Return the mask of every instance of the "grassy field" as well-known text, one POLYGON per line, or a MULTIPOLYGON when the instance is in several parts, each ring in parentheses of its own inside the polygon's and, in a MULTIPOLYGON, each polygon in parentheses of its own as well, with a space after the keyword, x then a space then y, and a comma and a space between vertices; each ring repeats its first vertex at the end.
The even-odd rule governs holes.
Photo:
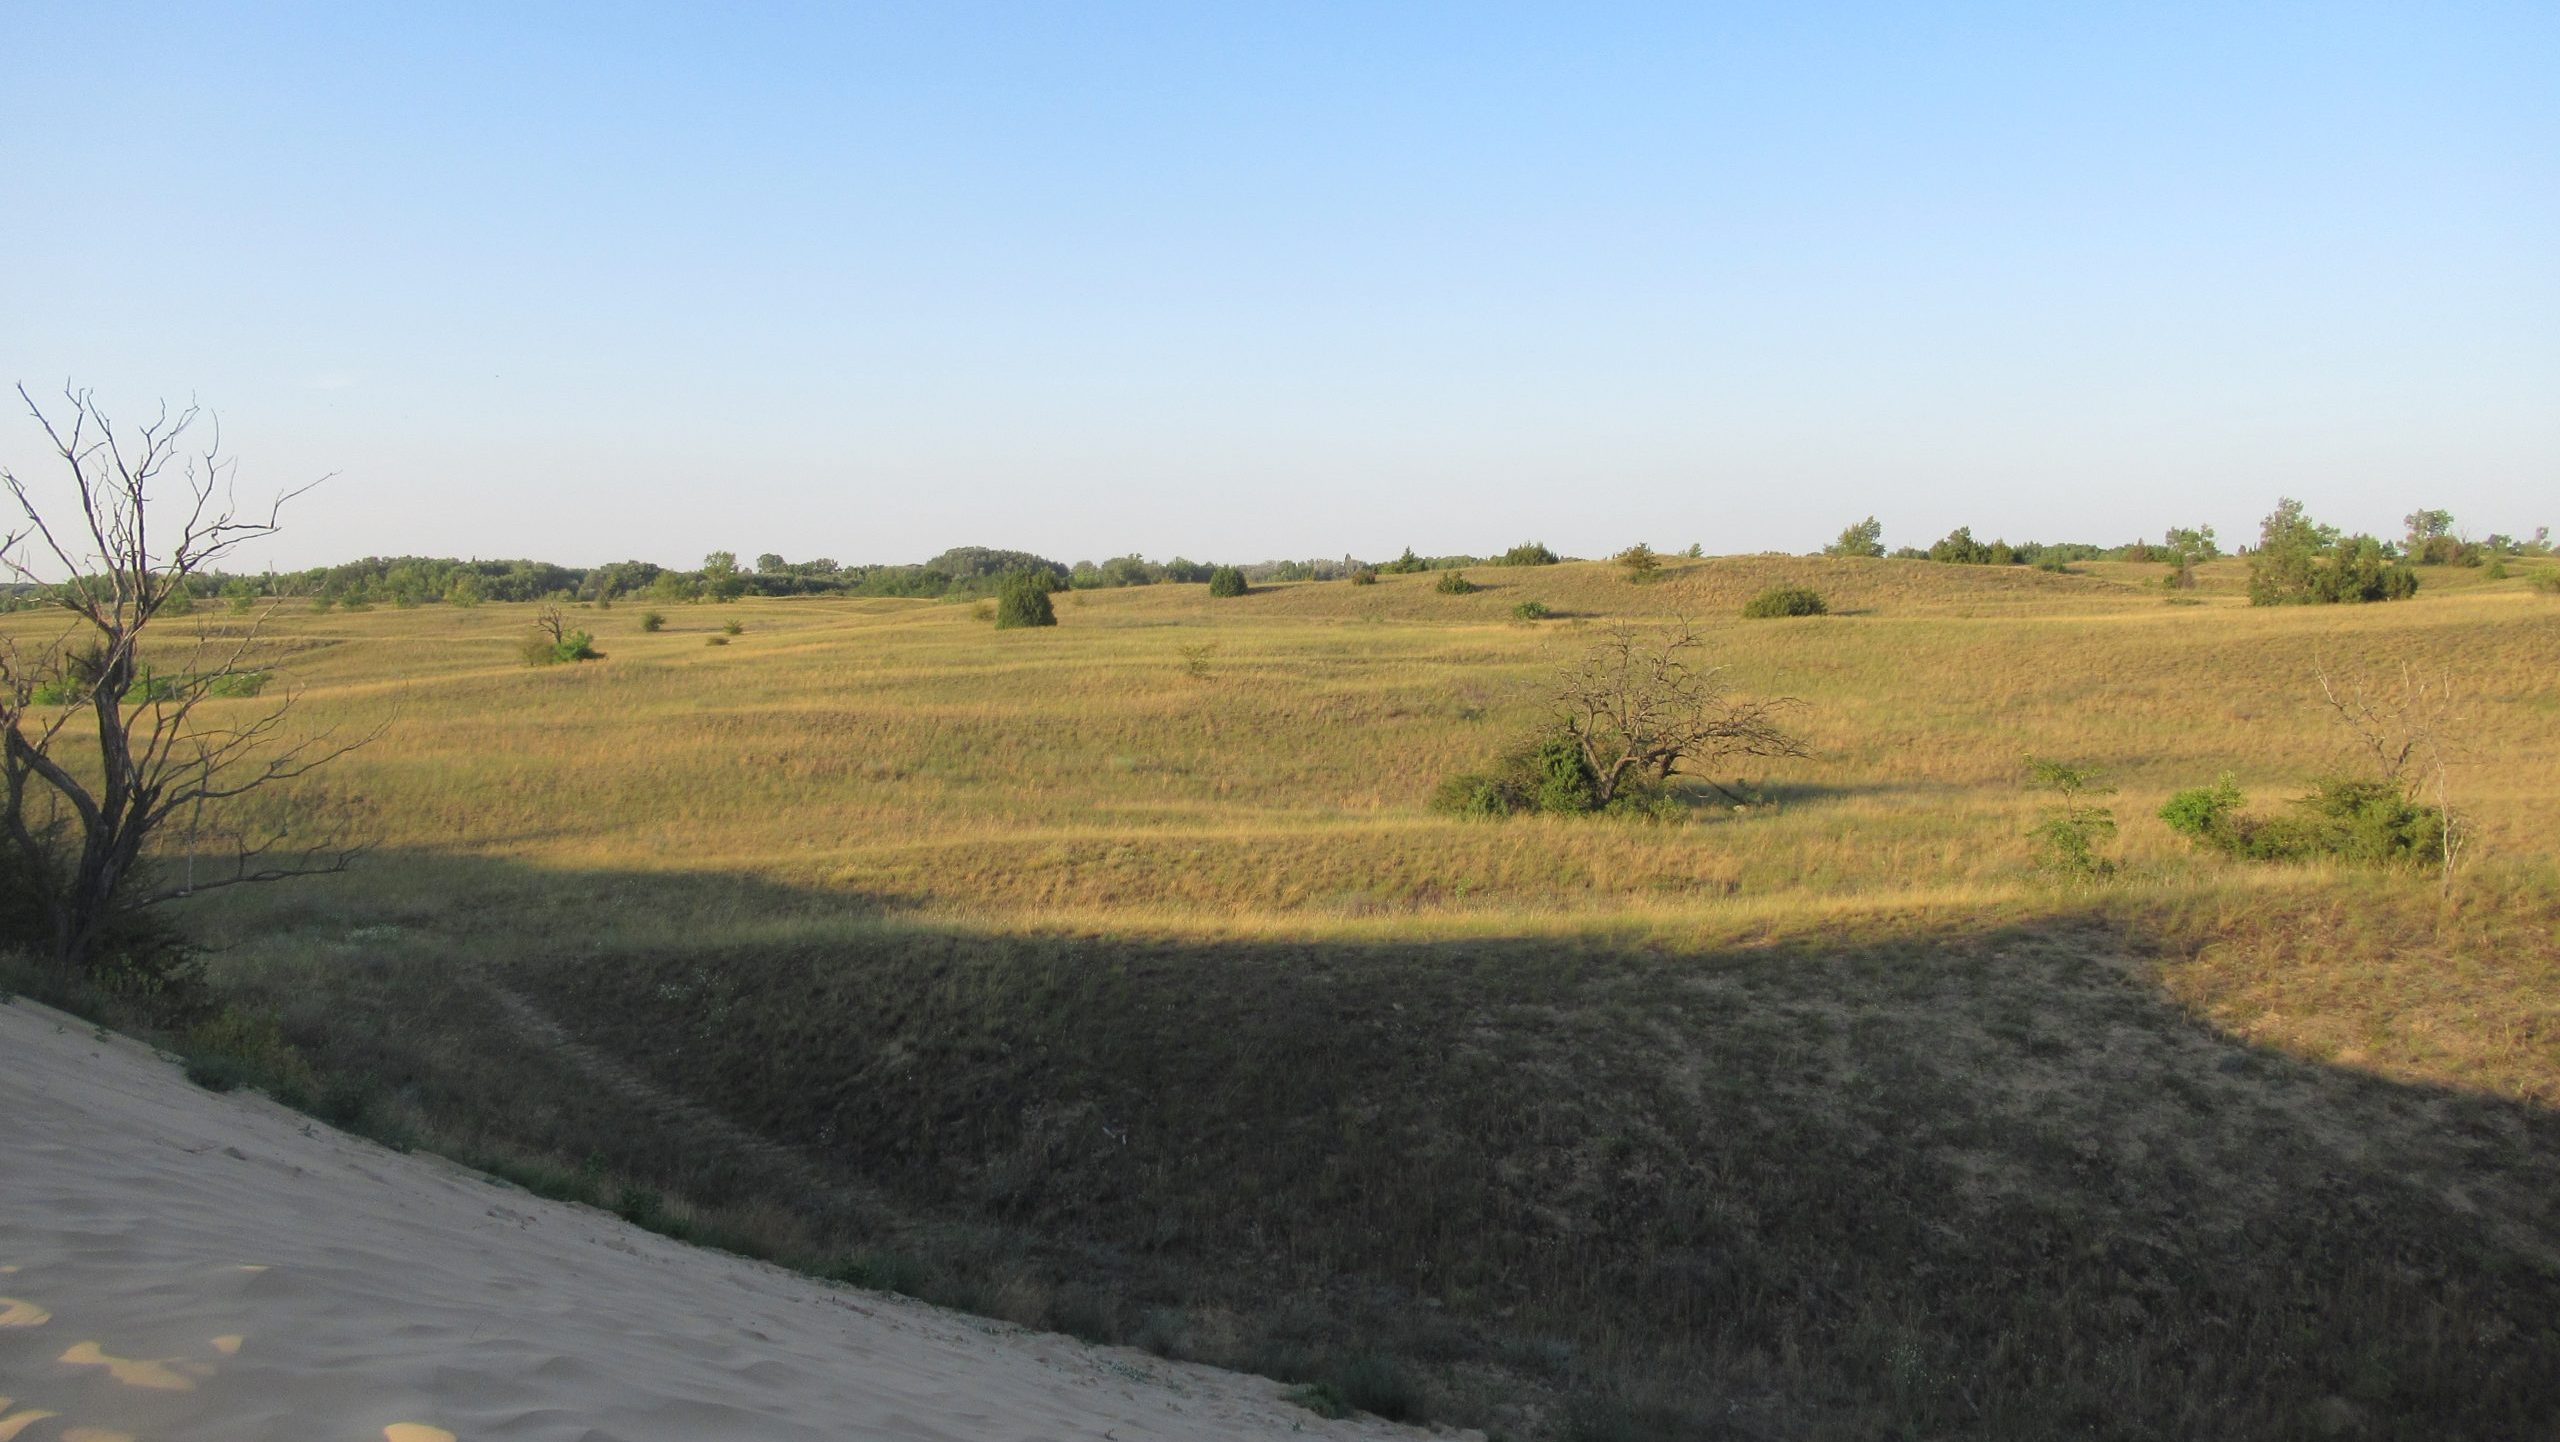
POLYGON ((638 604, 577 611, 607 659, 533 670, 515 659, 531 607, 280 613, 270 631, 309 728, 390 729, 299 797, 297 818, 351 823, 379 847, 350 874, 188 902, 224 995, 280 1019, 319 1110, 712 1239, 995 1314, 1328 1385, 1360 1405, 1533 1437, 2524 1437, 2560 1423, 2560 634, 2560 599, 2445 568, 2406 604, 2252 610, 2228 561, 2173 599, 2153 566, 2089 564, 2072 573, 1762 556, 1676 562, 1646 587, 1599 565, 1477 570, 1477 595, 1439 595, 1430 575, 1273 587, 1221 601, 1195 584, 1060 595, 1056 630, 995 632, 962 603, 806 600, 674 608, 652 634, 638 604), (1812 757, 1726 778, 1680 821, 1446 818, 1425 798, 1535 725, 1542 678, 1613 621, 1686 617, 1741 690, 1798 697, 1812 757), (2169 793, 2229 773, 2264 806, 2351 762, 2312 679, 2411 663, 2456 679, 2465 759, 2452 784, 2476 841, 2455 879, 2201 857, 2152 817, 2169 793), (2114 877, 2073 884, 2037 872, 2029 755, 2096 766, 2118 788, 2114 877), (1820 588, 1831 616, 1743 622, 1742 601, 1782 581, 1820 588))

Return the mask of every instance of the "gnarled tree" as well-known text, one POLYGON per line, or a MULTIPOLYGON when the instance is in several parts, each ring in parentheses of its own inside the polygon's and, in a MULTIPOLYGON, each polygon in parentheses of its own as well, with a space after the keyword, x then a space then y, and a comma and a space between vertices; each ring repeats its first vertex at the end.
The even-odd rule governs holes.
POLYGON ((356 852, 336 837, 294 839, 282 824, 233 828, 230 803, 306 775, 373 738, 288 737, 292 694, 249 708, 235 703, 259 692, 263 615, 197 627, 192 638, 164 645, 165 621, 190 611, 194 582, 243 545, 278 532, 281 509, 309 486, 280 494, 262 514, 237 508, 217 426, 200 448, 189 439, 202 415, 193 407, 120 431, 86 390, 66 390, 67 409, 51 415, 20 386, 19 392, 68 473, 53 491, 63 502, 49 509, 27 478, 0 467, 0 480, 21 516, 0 538, 0 570, 70 617, 65 631, 30 652, 12 639, 0 647, 0 843, 38 899, 52 962, 67 972, 91 964, 118 920, 188 892, 342 869, 356 852), (174 887, 153 887, 144 874, 156 839, 181 827, 202 847, 209 827, 228 859, 174 887))
POLYGON ((1688 773, 1738 801, 1739 797, 1706 775, 1706 769, 1733 757, 1783 758, 1807 755, 1805 744, 1779 724, 1782 715, 1801 704, 1793 698, 1745 699, 1732 694, 1722 666, 1697 663, 1700 641, 1686 622, 1659 639, 1626 624, 1614 627, 1576 662, 1559 670, 1551 704, 1562 729, 1578 744, 1594 778, 1595 805, 1605 807, 1633 775, 1661 780, 1688 773))

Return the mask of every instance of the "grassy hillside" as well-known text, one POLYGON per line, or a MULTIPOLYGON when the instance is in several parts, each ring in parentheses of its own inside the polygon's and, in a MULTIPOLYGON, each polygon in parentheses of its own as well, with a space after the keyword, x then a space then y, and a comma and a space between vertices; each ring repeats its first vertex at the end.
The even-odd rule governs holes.
POLYGON ((1485 591, 1447 597, 1428 575, 1288 586, 1212 601, 1198 585, 1062 595, 1056 630, 996 632, 959 603, 788 600, 677 608, 650 634, 636 605, 580 612, 607 660, 531 671, 514 659, 530 607, 284 614, 273 634, 312 727, 394 725, 301 803, 361 826, 382 848, 350 875, 191 902, 226 994, 281 1016, 324 1108, 679 1227, 1014 1318, 1329 1382, 1380 1410, 1420 1410, 1518 1436, 2517 1436, 2560 1414, 2560 982, 2560 601, 2462 572, 2392 606, 2248 609, 2226 562, 2173 602, 2154 567, 2092 566, 2072 575, 1892 562, 1738 558, 1682 563, 1640 588, 1601 564, 1471 571, 1485 591), (1449 819, 1424 799, 1535 724, 1541 679, 1611 621, 1684 615, 1745 691, 1798 696, 1812 758, 1730 778, 1679 822, 1449 819), (2409 663, 2459 678, 2474 859, 2455 880, 2201 858, 2150 818, 2170 792, 2228 773, 2265 804, 2348 760, 2310 676, 2409 663), (2095 765, 2120 787, 2116 877, 2062 885, 2034 870, 2028 754, 2095 765), (1831 616, 1743 622, 1741 601, 1780 582, 1819 587, 1831 616), (1562 619, 1514 623, 1526 598, 1562 619))

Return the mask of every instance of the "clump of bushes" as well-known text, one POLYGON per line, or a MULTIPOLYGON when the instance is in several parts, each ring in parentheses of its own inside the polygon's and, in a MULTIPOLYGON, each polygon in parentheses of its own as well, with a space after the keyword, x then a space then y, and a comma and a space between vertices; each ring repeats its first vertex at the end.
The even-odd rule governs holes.
POLYGON ((1610 814, 1659 817, 1676 808, 1676 802, 1665 785, 1632 778, 1621 781, 1616 795, 1604 804, 1598 777, 1576 737, 1557 732, 1532 738, 1500 756, 1489 770, 1451 776, 1441 783, 1430 802, 1435 811, 1478 819, 1524 814, 1569 815, 1610 814))
POLYGON ((2544 569, 2531 576, 2529 584, 2534 590, 2546 595, 2560 596, 2560 569, 2544 569))
POLYGON ((539 630, 525 638, 520 647, 520 655, 525 665, 537 667, 602 659, 602 654, 595 649, 592 636, 584 630, 566 630, 556 637, 549 632, 539 630))
POLYGON ((1374 585, 1378 583, 1378 571, 1376 567, 1364 566, 1351 573, 1350 584, 1357 586, 1374 585))
POLYGON ((997 629, 1055 626, 1057 622, 1047 583, 1042 577, 1030 573, 1018 572, 1007 577, 999 590, 994 624, 997 629))
POLYGON ((1662 562, 1660 555, 1647 544, 1638 543, 1617 554, 1613 559, 1622 569, 1631 583, 1644 584, 1652 582, 1661 574, 1662 562))
POLYGON ((647 634, 662 631, 666 623, 666 617, 660 611, 650 610, 643 613, 639 623, 641 630, 647 634))
POLYGON ((1434 588, 1439 594, 1454 595, 1472 594, 1482 588, 1468 579, 1461 571, 1451 570, 1442 573, 1434 588))
POLYGON ((1210 576, 1208 582, 1208 592, 1213 598, 1239 597, 1247 594, 1249 588, 1245 577, 1241 570, 1233 566, 1220 566, 1210 576))
POLYGON ((1534 622, 1552 618, 1555 613, 1541 601, 1531 599, 1522 601, 1513 607, 1512 613, 1515 619, 1525 622, 1534 622))
POLYGON ((1540 542, 1530 541, 1512 547, 1495 560, 1494 564, 1506 566, 1536 566, 1557 564, 1559 560, 1557 554, 1540 542))
POLYGON ((1819 593, 1809 588, 1798 586, 1779 586, 1767 590, 1746 603, 1742 613, 1745 618, 1768 618, 1823 615, 1828 613, 1827 603, 1819 593))
POLYGON ((2158 813, 2166 824, 2201 848, 2248 860, 2295 861, 2330 858, 2375 865, 2440 865, 2444 852, 2447 818, 2440 808, 2418 802, 2392 781, 2330 776, 2314 782, 2311 793, 2292 802, 2294 813, 2263 817, 2244 813, 2245 798, 2228 774, 2213 785, 2177 792, 2158 813))

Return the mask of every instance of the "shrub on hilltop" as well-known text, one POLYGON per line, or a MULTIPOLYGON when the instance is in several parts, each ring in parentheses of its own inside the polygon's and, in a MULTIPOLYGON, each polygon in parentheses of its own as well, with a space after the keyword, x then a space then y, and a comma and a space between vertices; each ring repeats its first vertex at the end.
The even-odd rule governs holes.
POLYGON ((1238 597, 1246 595, 1249 589, 1243 571, 1233 566, 1220 566, 1208 577, 1208 593, 1213 597, 1238 597))

